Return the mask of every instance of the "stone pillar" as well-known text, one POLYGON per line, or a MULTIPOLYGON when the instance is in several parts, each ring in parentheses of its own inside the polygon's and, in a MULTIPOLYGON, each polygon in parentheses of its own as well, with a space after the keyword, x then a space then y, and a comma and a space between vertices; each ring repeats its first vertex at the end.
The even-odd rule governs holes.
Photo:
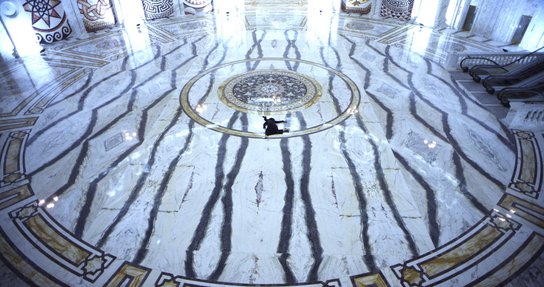
POLYGON ((82 19, 86 32, 92 32, 107 28, 111 28, 115 25, 116 21, 112 6, 112 2, 109 0, 77 0, 78 9, 82 19))
POLYGON ((342 0, 342 10, 346 12, 351 13, 369 14, 371 11, 372 5, 372 1, 368 0, 342 0))
POLYGON ((446 22, 446 16, 450 3, 455 4, 456 1, 444 0, 439 0, 438 9, 437 15, 435 23, 435 27, 447 27, 448 25, 446 22))
POLYGON ((185 0, 183 1, 184 7, 184 13, 187 14, 200 14, 209 12, 213 11, 213 5, 212 0, 185 0))
POLYGON ((386 18, 394 18, 405 21, 409 21, 411 18, 412 9, 413 9, 414 0, 383 0, 381 5, 380 12, 381 17, 386 18))
POLYGON ((169 17, 174 14, 174 5, 173 0, 142 0, 142 3, 144 11, 145 19, 150 20, 169 17))
POLYGON ((72 30, 70 24, 68 23, 68 19, 60 0, 29 0, 22 3, 24 13, 30 15, 31 23, 37 38, 40 43, 52 43, 52 42, 64 39, 71 34, 72 30))

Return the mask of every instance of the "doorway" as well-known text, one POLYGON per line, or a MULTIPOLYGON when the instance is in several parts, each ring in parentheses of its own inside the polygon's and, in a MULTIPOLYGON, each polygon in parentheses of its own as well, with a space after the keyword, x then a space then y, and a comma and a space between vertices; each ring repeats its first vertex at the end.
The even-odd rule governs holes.
POLYGON ((474 21, 476 17, 476 13, 477 7, 474 5, 470 5, 464 22, 462 30, 466 31, 470 31, 472 28, 474 21))
POLYGON ((512 44, 519 44, 522 40, 525 33, 532 19, 532 16, 522 15, 518 25, 514 34, 511 41, 512 44))

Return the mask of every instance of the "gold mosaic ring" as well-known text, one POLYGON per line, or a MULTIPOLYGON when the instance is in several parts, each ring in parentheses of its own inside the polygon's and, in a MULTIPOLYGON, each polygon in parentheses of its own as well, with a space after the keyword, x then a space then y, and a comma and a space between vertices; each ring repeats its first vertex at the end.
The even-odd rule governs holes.
MULTIPOLYGON (((215 131, 241 137, 258 138, 282 138, 293 137, 315 133, 328 129, 344 121, 356 111, 360 102, 360 92, 356 84, 346 75, 332 68, 311 61, 296 59, 276 57, 265 58, 247 59, 231 62, 214 67, 203 72, 192 78, 186 83, 181 92, 180 101, 182 108, 189 117, 201 125, 215 131), (219 125, 204 118, 189 104, 189 96, 191 89, 197 81, 209 74, 227 66, 254 61, 285 61, 301 63, 311 65, 327 71, 337 76, 348 85, 351 94, 350 103, 341 113, 334 118, 321 124, 306 129, 293 131, 287 133, 265 137, 263 133, 244 131, 233 129, 219 125)), ((306 108, 314 104, 318 101, 322 93, 322 89, 317 81, 301 74, 292 72, 287 70, 276 70, 294 77, 302 78, 302 81, 308 83, 308 86, 315 89, 315 92, 299 104, 284 110, 272 111, 259 111, 255 109, 251 109, 248 105, 242 105, 238 103, 233 103, 232 97, 229 99, 224 96, 225 89, 235 78, 249 74, 252 75, 261 71, 272 71, 270 70, 256 70, 244 74, 231 77, 222 83, 218 89, 219 97, 224 104, 233 109, 247 113, 251 113, 270 114, 276 112, 283 112, 306 108)))

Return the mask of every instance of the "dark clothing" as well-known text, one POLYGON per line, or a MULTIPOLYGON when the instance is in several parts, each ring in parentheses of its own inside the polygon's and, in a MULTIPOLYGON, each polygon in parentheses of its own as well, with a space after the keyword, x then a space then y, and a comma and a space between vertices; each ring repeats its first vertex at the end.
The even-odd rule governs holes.
POLYGON ((278 129, 277 123, 285 123, 285 121, 277 121, 273 118, 271 118, 267 119, 267 118, 263 116, 263 117, 265 121, 263 124, 263 129, 265 129, 265 135, 281 134, 285 133, 284 132, 283 128, 282 130, 278 129))

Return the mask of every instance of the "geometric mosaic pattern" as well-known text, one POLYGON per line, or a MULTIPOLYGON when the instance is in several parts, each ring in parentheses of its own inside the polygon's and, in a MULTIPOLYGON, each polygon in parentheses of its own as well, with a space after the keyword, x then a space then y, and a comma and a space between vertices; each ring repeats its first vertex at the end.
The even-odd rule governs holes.
POLYGON ((32 21, 32 26, 36 33, 37 38, 40 43, 51 43, 65 38, 72 33, 71 28, 68 22, 67 17, 60 0, 30 0, 23 3, 24 10, 30 14, 32 21))
POLYGON ((269 70, 261 70, 234 77, 228 80, 219 88, 220 92, 220 99, 233 108, 243 111, 256 111, 264 114, 284 111, 293 110, 303 106, 310 105, 317 100, 321 93, 319 84, 316 82, 301 74, 287 71, 269 70))
POLYGON ((380 15, 385 18, 395 18, 400 20, 409 21, 411 18, 411 14, 414 2, 414 0, 404 0, 400 1, 384 0, 380 9, 380 15))
POLYGON ((174 13, 173 0, 142 0, 144 10, 145 18, 149 20, 162 18, 170 16, 174 13))
POLYGON ((83 23, 85 28, 87 32, 94 32, 103 29, 107 28, 111 28, 114 26, 116 21, 112 5, 110 0, 78 0, 77 4, 80 12, 83 17, 83 23))

